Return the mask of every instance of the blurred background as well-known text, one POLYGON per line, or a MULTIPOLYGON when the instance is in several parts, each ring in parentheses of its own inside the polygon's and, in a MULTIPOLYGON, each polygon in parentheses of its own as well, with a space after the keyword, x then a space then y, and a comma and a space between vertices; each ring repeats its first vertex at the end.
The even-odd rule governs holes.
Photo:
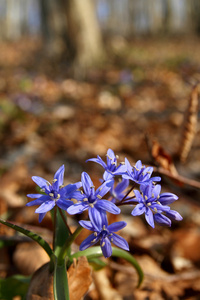
MULTIPOLYGON (((88 172, 97 187, 103 171, 100 166, 84 160, 100 155, 104 159, 108 148, 112 148, 122 162, 126 156, 133 164, 140 158, 145 165, 153 165, 162 177, 163 191, 175 192, 181 200, 174 207, 184 216, 184 221, 174 225, 172 229, 157 229, 153 231, 142 221, 138 218, 125 217, 129 225, 125 234, 131 246, 131 250, 147 269, 146 273, 151 274, 156 267, 156 277, 146 277, 151 282, 152 290, 133 291, 132 284, 135 279, 135 274, 121 273, 115 269, 108 277, 112 286, 116 287, 119 299, 144 299, 155 296, 147 299, 200 299, 199 292, 200 238, 199 233, 200 219, 199 200, 200 158, 200 139, 198 87, 200 76, 200 0, 50 0, 0 0, 0 177, 0 215, 13 221, 31 226, 40 231, 34 209, 24 207, 28 200, 25 194, 34 192, 35 186, 31 179, 34 174, 50 180, 57 169, 64 163, 66 169, 65 176, 65 183, 79 181, 82 171, 88 172), (181 278, 183 271, 186 281, 181 278), (175 281, 179 288, 175 289, 175 281)), ((18 245, 25 242, 15 238, 15 233, 0 226, 1 239, 0 272, 1 278, 16 273, 25 273, 20 268, 21 262, 16 253, 18 245), (7 243, 8 236, 13 242, 11 248, 7 243)), ((107 299, 96 291, 87 299, 107 299)), ((42 222, 41 227, 51 229, 51 220, 47 218, 42 222)), ((29 274, 36 268, 35 264, 29 274)))

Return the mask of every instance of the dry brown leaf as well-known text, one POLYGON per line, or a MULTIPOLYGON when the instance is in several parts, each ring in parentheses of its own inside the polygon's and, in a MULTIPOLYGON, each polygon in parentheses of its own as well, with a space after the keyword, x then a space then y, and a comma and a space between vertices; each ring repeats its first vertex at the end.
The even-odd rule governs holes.
MULTIPOLYGON (((80 300, 83 296, 88 290, 90 285, 92 282, 91 273, 91 269, 86 258, 87 257, 79 257, 76 264, 72 264, 67 273, 68 277, 70 300, 80 300)), ((53 273, 49 273, 49 264, 45 264, 39 269, 35 272, 32 278, 27 295, 27 300, 54 300, 53 291, 53 273)))
POLYGON ((198 83, 193 89, 190 96, 189 103, 187 110, 187 114, 184 123, 184 128, 182 140, 180 143, 179 157, 180 157, 181 162, 185 162, 188 156, 191 149, 194 138, 196 134, 196 130, 198 117, 198 101, 199 89, 200 85, 198 83))
POLYGON ((105 268, 93 274, 94 282, 94 283, 99 295, 99 299, 104 300, 122 300, 122 298, 119 294, 117 290, 113 288, 109 279, 106 272, 106 270, 105 268))
POLYGON ((174 165, 173 160, 170 154, 167 153, 159 143, 155 140, 152 143, 151 154, 155 162, 161 167, 166 170, 170 171, 173 175, 177 175, 178 173, 174 165))

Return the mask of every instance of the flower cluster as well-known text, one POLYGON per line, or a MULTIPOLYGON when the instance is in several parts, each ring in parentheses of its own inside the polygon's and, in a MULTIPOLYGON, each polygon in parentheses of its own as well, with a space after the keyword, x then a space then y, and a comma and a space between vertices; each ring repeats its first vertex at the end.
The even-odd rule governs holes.
POLYGON ((96 189, 89 175, 85 171, 81 175, 81 181, 74 184, 63 185, 64 171, 64 166, 61 166, 55 175, 52 184, 40 177, 36 176, 32 177, 33 181, 41 188, 42 194, 29 194, 26 196, 36 199, 26 204, 29 206, 36 205, 40 205, 35 212, 39 214, 40 223, 48 210, 49 211, 55 206, 57 206, 71 215, 80 214, 84 211, 88 211, 89 221, 82 220, 78 223, 83 227, 93 232, 80 244, 80 250, 84 250, 89 247, 99 242, 104 256, 109 258, 112 253, 111 243, 125 250, 130 250, 126 240, 115 233, 126 226, 126 222, 122 221, 108 224, 107 213, 116 214, 120 214, 121 211, 119 206, 126 205, 136 205, 131 213, 134 216, 145 214, 145 219, 151 227, 155 228, 155 222, 161 225, 171 226, 171 220, 179 221, 183 219, 178 212, 171 210, 168 205, 177 200, 178 198, 174 193, 161 193, 161 185, 156 183, 162 179, 159 177, 151 177, 153 171, 153 167, 145 167, 139 159, 133 167, 126 157, 124 162, 117 164, 118 158, 110 148, 106 154, 108 162, 104 162, 100 156, 87 160, 100 164, 104 169, 103 178, 99 187, 96 189), (117 183, 115 181, 120 177, 121 181, 117 183), (138 189, 134 189, 137 185, 138 189))

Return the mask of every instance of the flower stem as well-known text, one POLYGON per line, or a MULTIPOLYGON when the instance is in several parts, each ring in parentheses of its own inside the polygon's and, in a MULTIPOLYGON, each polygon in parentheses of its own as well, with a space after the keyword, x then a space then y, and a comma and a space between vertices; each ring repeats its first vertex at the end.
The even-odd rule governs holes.
POLYGON ((135 182, 131 188, 130 188, 121 201, 122 202, 126 201, 127 199, 126 198, 134 188, 135 186, 135 182))
POLYGON ((62 248, 59 254, 58 259, 58 263, 59 261, 64 259, 68 253, 68 250, 71 245, 76 238, 81 232, 83 228, 79 225, 76 229, 73 234, 69 236, 62 248))
POLYGON ((54 211, 53 214, 54 212, 53 219, 53 251, 55 251, 56 244, 55 246, 56 243, 55 241, 56 239, 56 226, 57 220, 56 222, 57 218, 57 206, 54 207, 54 211))
POLYGON ((60 214, 64 223, 67 228, 70 235, 72 235, 72 233, 70 228, 66 221, 65 216, 64 217, 63 213, 62 209, 61 209, 58 207, 60 214))

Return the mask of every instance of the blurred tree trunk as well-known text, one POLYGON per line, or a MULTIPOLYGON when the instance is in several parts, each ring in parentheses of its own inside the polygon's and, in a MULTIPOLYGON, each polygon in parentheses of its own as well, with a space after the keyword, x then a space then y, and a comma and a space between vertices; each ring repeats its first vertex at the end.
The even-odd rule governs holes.
POLYGON ((64 44, 67 45, 67 51, 70 60, 73 64, 73 68, 76 75, 80 74, 85 72, 87 68, 91 67, 101 62, 105 54, 102 39, 101 32, 95 12, 94 1, 92 0, 54 0, 50 1, 42 0, 40 2, 41 7, 42 25, 43 33, 51 45, 50 49, 52 53, 57 50, 56 45, 61 46, 64 44))

